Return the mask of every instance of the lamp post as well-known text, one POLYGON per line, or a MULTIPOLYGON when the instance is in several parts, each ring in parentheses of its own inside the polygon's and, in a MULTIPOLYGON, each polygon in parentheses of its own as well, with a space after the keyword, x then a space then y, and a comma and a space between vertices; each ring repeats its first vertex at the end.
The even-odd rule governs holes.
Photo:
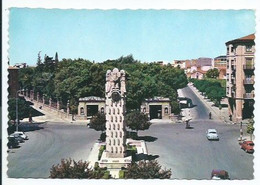
POLYGON ((18 119, 19 121, 18 114, 18 93, 22 91, 20 90, 19 89, 16 93, 16 131, 18 131, 18 119))

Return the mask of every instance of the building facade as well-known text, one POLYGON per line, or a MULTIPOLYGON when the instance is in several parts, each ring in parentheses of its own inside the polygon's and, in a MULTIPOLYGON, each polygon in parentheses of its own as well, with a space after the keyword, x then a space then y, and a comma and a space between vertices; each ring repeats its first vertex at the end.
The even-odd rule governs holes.
POLYGON ((77 119, 84 120, 92 118, 97 112, 105 113, 105 98, 102 98, 94 96, 91 96, 89 97, 80 98, 79 100, 78 111, 78 114, 77 119))
POLYGON ((18 74, 19 76, 19 68, 15 67, 9 66, 8 71, 9 75, 8 76, 8 91, 9 93, 8 98, 15 98, 16 96, 16 94, 19 89, 18 74))
POLYGON ((213 68, 214 68, 218 69, 219 73, 219 77, 217 78, 222 79, 226 79, 227 62, 227 57, 225 56, 219 56, 215 58, 214 59, 212 63, 213 63, 213 68))
POLYGON ((226 42, 227 52, 227 77, 226 94, 228 98, 229 112, 230 116, 234 122, 240 122, 244 119, 253 117, 254 103, 254 71, 255 41, 254 43, 255 35, 253 34, 247 36, 226 42))
POLYGON ((153 119, 170 119, 171 113, 170 99, 169 98, 157 97, 153 97, 155 98, 145 99, 144 103, 143 101, 141 107, 141 112, 144 112, 142 113, 147 114, 150 120, 153 119))

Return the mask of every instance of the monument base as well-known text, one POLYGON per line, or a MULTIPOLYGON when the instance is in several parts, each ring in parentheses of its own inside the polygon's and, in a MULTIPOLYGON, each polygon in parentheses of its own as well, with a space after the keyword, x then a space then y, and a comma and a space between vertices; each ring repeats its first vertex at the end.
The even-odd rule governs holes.
POLYGON ((126 168, 131 164, 132 160, 132 156, 129 156, 121 158, 113 158, 107 157, 107 153, 108 152, 104 151, 99 162, 99 166, 102 168, 105 168, 105 166, 108 170, 113 169, 121 169, 122 167, 126 168))

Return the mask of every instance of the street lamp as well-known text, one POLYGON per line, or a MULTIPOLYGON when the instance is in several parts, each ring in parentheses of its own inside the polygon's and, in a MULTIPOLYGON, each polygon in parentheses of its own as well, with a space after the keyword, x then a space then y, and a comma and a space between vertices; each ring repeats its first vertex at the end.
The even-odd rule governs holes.
POLYGON ((18 118, 19 120, 18 115, 18 93, 22 91, 23 90, 18 90, 16 93, 16 131, 18 131, 18 118))

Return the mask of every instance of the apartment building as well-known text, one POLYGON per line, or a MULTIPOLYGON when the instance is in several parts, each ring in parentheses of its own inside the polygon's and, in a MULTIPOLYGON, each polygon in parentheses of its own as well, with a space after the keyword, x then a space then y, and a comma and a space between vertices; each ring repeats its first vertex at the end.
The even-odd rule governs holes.
POLYGON ((254 104, 254 64, 255 44, 254 40, 256 35, 252 34, 247 36, 226 42, 227 52, 227 87, 226 91, 228 99, 229 109, 229 113, 231 117, 233 122, 239 123, 244 119, 249 118, 253 116, 254 104))

